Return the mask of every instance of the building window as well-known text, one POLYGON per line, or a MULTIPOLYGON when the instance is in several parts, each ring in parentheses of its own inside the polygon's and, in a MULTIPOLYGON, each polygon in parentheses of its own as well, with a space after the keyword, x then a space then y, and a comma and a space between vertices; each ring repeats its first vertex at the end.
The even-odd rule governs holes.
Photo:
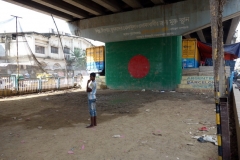
POLYGON ((35 53, 45 54, 45 47, 41 46, 35 45, 35 53))
POLYGON ((51 53, 59 54, 58 53, 58 48, 56 47, 51 46, 51 53))
POLYGON ((64 47, 64 54, 70 54, 70 48, 64 47))

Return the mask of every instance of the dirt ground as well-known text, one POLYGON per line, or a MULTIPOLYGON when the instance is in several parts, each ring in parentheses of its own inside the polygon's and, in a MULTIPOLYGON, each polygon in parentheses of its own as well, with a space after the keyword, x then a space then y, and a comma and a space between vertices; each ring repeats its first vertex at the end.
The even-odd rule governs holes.
POLYGON ((204 134, 211 135, 216 134, 215 119, 215 109, 213 97, 204 94, 200 95, 166 92, 165 93, 149 91, 124 91, 102 90, 98 91, 97 98, 98 126, 94 128, 90 129, 85 128, 89 122, 89 114, 87 108, 87 98, 86 93, 78 89, 74 90, 53 92, 0 99, 0 160, 77 160, 81 159, 86 160, 170 160, 217 160, 217 146, 211 143, 201 143, 191 137, 204 134), (210 128, 208 132, 197 130, 203 126, 210 128), (113 138, 114 135, 120 135, 120 138, 113 138))

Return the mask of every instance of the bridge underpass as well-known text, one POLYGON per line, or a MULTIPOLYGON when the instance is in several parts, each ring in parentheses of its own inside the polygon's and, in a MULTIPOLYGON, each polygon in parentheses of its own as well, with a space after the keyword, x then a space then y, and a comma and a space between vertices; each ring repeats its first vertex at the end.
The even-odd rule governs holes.
MULTIPOLYGON (((161 10, 165 10, 164 8, 172 8, 173 10, 177 10, 177 12, 190 13, 189 11, 183 11, 180 6, 182 5, 190 10, 194 11, 197 6, 201 11, 201 8, 195 4, 199 4, 199 1, 193 5, 194 1, 174 0, 117 0, 113 1, 107 0, 91 0, 93 1, 85 0, 64 0, 60 1, 56 0, 24 0, 26 1, 18 0, 5 0, 5 1, 24 7, 47 14, 52 14, 56 17, 63 19, 69 22, 76 22, 85 23, 84 19, 91 19, 89 18, 99 17, 116 14, 127 12, 131 16, 127 16, 131 22, 126 23, 131 23, 135 21, 142 21, 147 19, 149 20, 162 17, 161 10), (138 12, 130 12, 133 11, 149 9, 151 10, 153 8, 159 9, 160 16, 153 16, 151 12, 147 17, 140 19, 132 19, 131 15, 132 16, 138 16, 138 12)), ((239 14, 237 9, 238 5, 238 1, 228 1, 229 5, 236 3, 234 8, 232 14, 226 14, 224 20, 223 24, 224 28, 224 43, 229 44, 233 41, 234 43, 234 37, 235 31, 239 21, 239 14)), ((183 38, 196 38, 202 42, 211 43, 211 30, 209 22, 187 30, 182 32, 183 38)), ((209 9, 209 4, 208 0, 202 0, 200 4, 205 4, 202 9, 209 9)), ((209 21, 209 14, 205 15, 205 17, 200 18, 196 16, 192 18, 197 18, 198 21, 205 21, 202 19, 206 19, 209 21)), ((73 31, 73 34, 79 35, 79 33, 73 31)), ((99 39, 100 41, 107 42, 107 41, 103 39, 99 39)), ((79 36, 88 36, 83 33, 79 36)), ((226 7, 225 12, 228 10, 231 9, 226 7)), ((201 14, 203 13, 196 10, 197 13, 201 14)), ((119 22, 119 24, 123 23, 125 22, 119 22)), ((92 37, 85 37, 90 39, 92 37)), ((164 11, 167 13, 169 10, 164 11)), ((80 27, 81 30, 84 29, 80 27)))
MULTIPOLYGON (((181 1, 155 0, 148 0, 144 1, 136 0, 113 1, 105 0, 82 1, 78 0, 66 0, 62 1, 52 0, 28 0, 24 1, 18 0, 5 0, 12 3, 66 19, 68 22, 73 34, 87 38, 104 42, 106 43, 106 79, 107 85, 111 88, 119 89, 123 88, 136 89, 144 88, 149 89, 161 89, 170 90, 175 89, 181 80, 181 38, 196 38, 201 41, 211 43, 211 38, 209 0, 194 1, 190 0, 181 1), (139 68, 135 70, 145 70, 144 73, 137 71, 131 72, 130 59, 133 58, 145 58, 146 64, 145 68, 139 68), (119 77, 114 77, 111 73, 116 72, 120 73, 119 77), (144 57, 135 57, 140 54, 144 57), (117 79, 122 76, 121 80, 117 79), (151 38, 155 38, 152 42, 151 38)), ((232 40, 239 20, 240 10, 240 0, 231 0, 226 3, 223 14, 224 34, 224 42, 229 44, 232 40)))
MULTIPOLYGON (((209 0, 194 1, 190 0, 182 1, 154 0, 121 0, 112 1, 106 0, 94 0, 90 1, 66 0, 62 1, 36 0, 31 1, 11 0, 5 1, 19 5, 59 17, 68 21, 73 34, 99 41, 106 42, 106 82, 109 87, 115 89, 161 89, 170 90, 175 89, 181 80, 181 69, 182 65, 181 58, 181 42, 182 38, 196 38, 203 42, 211 43, 210 15, 209 8, 209 0), (143 67, 131 67, 134 66, 141 66, 135 61, 140 61, 143 67), (135 70, 141 70, 141 73, 135 70)), ((225 6, 223 15, 224 37, 224 43, 229 44, 232 40, 239 20, 240 12, 240 0, 230 0, 225 6)))

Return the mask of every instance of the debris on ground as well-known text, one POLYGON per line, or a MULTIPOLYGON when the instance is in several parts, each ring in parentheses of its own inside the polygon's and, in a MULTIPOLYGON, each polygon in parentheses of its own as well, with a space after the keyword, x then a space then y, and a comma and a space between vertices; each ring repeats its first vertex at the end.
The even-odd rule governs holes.
POLYGON ((142 92, 145 92, 145 89, 142 89, 142 92))
POLYGON ((158 133, 152 133, 153 135, 158 136, 162 136, 162 134, 158 133))
POLYGON ((116 138, 124 138, 126 136, 122 135, 114 135, 111 137, 116 138))
POLYGON ((116 138, 120 138, 122 136, 120 135, 114 135, 111 137, 116 138))
POLYGON ((69 152, 68 150, 68 154, 74 154, 74 152, 70 150, 69 152))
POLYGON ((192 143, 187 143, 187 145, 191 146, 195 145, 192 143))
POLYGON ((149 112, 150 110, 151 109, 146 109, 146 112, 149 112))
POLYGON ((203 126, 204 127, 199 128, 199 131, 208 131, 207 127, 203 126))
POLYGON ((199 122, 200 124, 205 125, 211 125, 211 123, 209 122, 199 122))
POLYGON ((217 140, 217 139, 212 136, 208 135, 202 135, 204 136, 200 136, 197 140, 202 143, 208 142, 215 143, 213 144, 218 145, 217 140))

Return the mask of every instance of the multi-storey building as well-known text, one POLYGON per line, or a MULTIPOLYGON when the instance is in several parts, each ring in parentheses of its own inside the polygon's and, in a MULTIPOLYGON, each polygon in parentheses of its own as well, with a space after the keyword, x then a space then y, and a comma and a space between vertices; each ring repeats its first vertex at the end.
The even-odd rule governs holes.
POLYGON ((74 63, 68 64, 69 60, 73 58, 73 54, 71 53, 81 50, 86 50, 86 48, 93 46, 90 42, 83 38, 62 33, 60 36, 61 38, 61 42, 57 34, 53 33, 44 33, 28 32, 23 33, 18 33, 18 56, 17 54, 16 34, 12 33, 0 33, 0 74, 16 74, 17 70, 17 56, 18 57, 19 65, 20 74, 28 74, 34 77, 42 69, 48 73, 53 74, 60 76, 64 76, 67 70, 71 73, 74 69, 74 63))

